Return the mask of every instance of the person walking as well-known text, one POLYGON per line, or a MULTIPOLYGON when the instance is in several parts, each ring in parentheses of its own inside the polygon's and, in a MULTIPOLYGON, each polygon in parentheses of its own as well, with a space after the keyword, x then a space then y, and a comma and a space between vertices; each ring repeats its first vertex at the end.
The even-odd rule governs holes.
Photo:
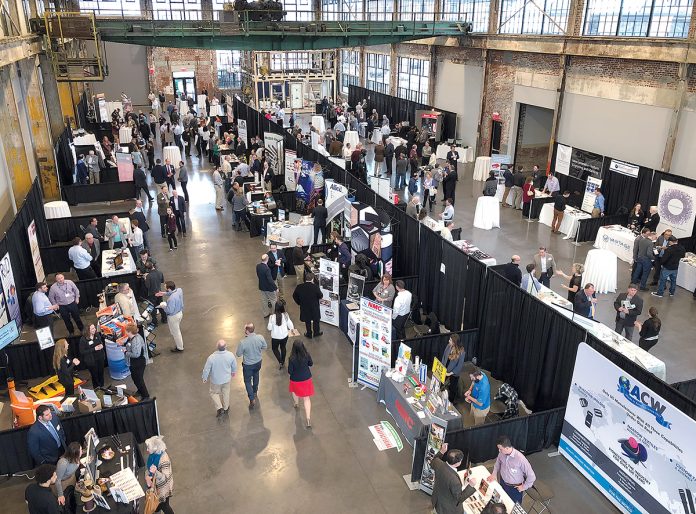
POLYGON ((630 284, 626 292, 618 295, 614 302, 614 307, 616 311, 615 326, 615 330, 620 336, 625 330, 625 337, 630 340, 632 339, 634 326, 638 315, 642 314, 643 304, 643 299, 637 294, 638 290, 636 284, 630 284))
POLYGON ((169 251, 172 251, 178 249, 178 243, 176 235, 177 229, 177 223, 176 217, 173 212, 171 208, 167 208, 166 224, 166 228, 167 238, 169 246, 169 251))
POLYGON ((305 261, 307 260, 308 256, 307 252, 304 249, 304 240, 301 238, 296 238, 296 246, 293 248, 292 257, 293 264, 296 276, 296 285, 300 285, 304 282, 305 266, 305 261))
POLYGON ((166 451, 166 447, 162 436, 154 436, 147 439, 145 443, 148 454, 145 477, 147 487, 150 488, 154 487, 159 503, 155 511, 165 514, 175 514, 169 503, 169 501, 173 493, 174 484, 170 457, 166 451))
POLYGON ((186 204, 183 198, 179 196, 177 190, 173 190, 170 200, 170 207, 175 216, 177 231, 185 238, 187 234, 186 231, 186 204))
POLYGON ((635 321, 634 326, 638 328, 640 337, 639 340, 639 347, 646 351, 648 351, 657 344, 661 327, 661 321, 658 316, 658 310, 654 307, 649 307, 649 313, 650 317, 643 322, 635 321))
POLYGON ((140 198, 140 191, 142 190, 145 194, 151 204, 154 201, 149 191, 145 172, 141 166, 137 166, 134 171, 133 175, 136 189, 136 198, 140 198))
POLYGON ((286 346, 290 332, 295 328, 293 323, 286 311, 284 302, 280 301, 275 303, 274 314, 269 319, 267 328, 271 334, 272 351, 278 361, 280 370, 285 366, 286 350, 286 346))
POLYGON ((167 186, 163 185, 160 189, 160 191, 157 195, 156 199, 158 208, 158 213, 160 222, 161 234, 161 238, 166 238, 167 226, 167 222, 169 202, 169 198, 167 186))
POLYGON ((210 379, 210 384, 209 393, 217 410, 217 418, 228 415, 231 378, 235 377, 237 370, 237 361, 235 355, 231 352, 227 350, 227 345, 225 340, 221 339, 216 342, 217 350, 207 358, 202 374, 202 379, 205 384, 210 379))
POLYGON ((216 168, 213 173, 212 177, 212 181, 214 186, 215 194, 215 210, 224 210, 223 200, 224 198, 224 181, 221 173, 219 168, 216 168))
POLYGON ((88 369, 90 373, 93 388, 104 387, 104 365, 106 360, 106 356, 104 344, 102 337, 98 332, 95 324, 91 324, 85 328, 79 342, 78 347, 80 357, 83 363, 88 369))
POLYGON ((187 185, 189 177, 188 176, 188 170, 186 169, 184 161, 179 161, 179 171, 178 180, 181 186, 182 190, 184 194, 184 199, 186 203, 189 203, 189 196, 187 190, 187 185))
POLYGON ((242 358, 243 377, 248 398, 249 398, 249 409, 253 409, 256 405, 259 382, 259 374, 262 363, 262 351, 268 348, 264 337, 255 333, 255 327, 253 323, 246 323, 244 330, 245 337, 240 342, 235 355, 242 358))
POLYGON ((676 285, 679 263, 681 259, 685 257, 686 252, 684 247, 678 243, 678 239, 674 236, 670 236, 668 242, 668 246, 664 251, 661 258, 661 273, 657 291, 650 294, 662 299, 667 280, 671 281, 670 282, 669 296, 674 297, 676 290, 676 285))
POLYGON ((278 287, 273 279, 270 267, 269 266, 269 258, 268 254, 262 254, 261 261, 256 266, 256 272, 258 280, 258 286, 261 296, 262 310, 264 318, 268 318, 271 314, 274 305, 277 300, 277 291, 278 287))
POLYGON ((149 393, 144 380, 144 373, 146 365, 146 350, 145 343, 142 336, 138 332, 138 326, 134 323, 128 323, 125 328, 126 332, 127 340, 122 348, 128 362, 131 373, 131 377, 137 390, 136 394, 140 395, 142 400, 149 399, 149 393))
POLYGON ((79 309, 80 291, 72 280, 66 280, 62 272, 55 275, 56 281, 50 288, 48 296, 50 303, 59 305, 58 312, 63 320, 68 333, 72 334, 74 330, 74 326, 72 320, 74 320, 79 332, 84 331, 84 325, 80 317, 79 309))
POLYGON ((293 343, 288 363, 288 372, 290 377, 289 388, 293 401, 293 406, 296 410, 298 407, 299 398, 302 398, 306 419, 306 427, 311 430, 311 398, 314 394, 314 388, 310 369, 313 365, 312 358, 301 339, 296 339, 293 343))
POLYGON ((300 308, 300 320, 305 323, 306 331, 304 336, 308 338, 318 337, 324 334, 320 329, 320 306, 319 302, 323 295, 319 287, 314 281, 314 274, 310 272, 305 272, 305 280, 303 284, 298 285, 293 293, 293 299, 300 308))
POLYGON ((76 368, 80 363, 79 359, 75 358, 71 359, 68 356, 69 345, 67 339, 59 339, 55 344, 53 356, 53 367, 57 375, 59 383, 64 387, 64 398, 75 396, 73 374, 76 368))
POLYGON ((165 282, 166 292, 159 292, 155 294, 163 300, 158 306, 165 312, 170 333, 175 343, 176 347, 169 350, 174 353, 179 353, 184 351, 184 344, 180 326, 183 316, 184 305, 183 292, 181 288, 177 288, 173 280, 165 282))

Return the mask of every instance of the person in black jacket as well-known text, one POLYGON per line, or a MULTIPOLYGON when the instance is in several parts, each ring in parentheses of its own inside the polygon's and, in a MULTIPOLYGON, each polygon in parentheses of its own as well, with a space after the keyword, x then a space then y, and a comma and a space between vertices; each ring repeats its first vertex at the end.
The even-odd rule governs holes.
POLYGON ((507 279, 512 282, 517 286, 520 287, 522 279, 522 274, 519 265, 521 259, 519 255, 512 255, 510 262, 502 266, 501 270, 501 274, 507 279))
POLYGON ((27 433, 27 444, 29 453, 36 464, 55 464, 64 452, 67 446, 66 444, 65 433, 58 417, 53 415, 52 407, 44 404, 36 407, 36 420, 27 433))
POLYGON ((277 287, 273 279, 270 267, 269 266, 269 255, 265 252, 261 257, 261 261, 256 266, 256 272, 258 280, 258 287, 261 295, 262 311, 264 315, 264 318, 268 318, 273 311, 273 307, 277 300, 277 287))
POLYGON ((337 246, 338 254, 337 259, 340 266, 341 275, 346 282, 348 279, 349 267, 351 263, 351 254, 350 250, 348 246, 344 241, 342 236, 336 235, 334 239, 337 246))
POLYGON ((275 243, 271 243, 269 246, 268 259, 268 266, 270 270, 272 278, 277 286, 278 297, 282 301, 284 297, 284 291, 283 280, 285 276, 285 265, 287 260, 283 251, 279 251, 275 243))
POLYGON ((388 142, 384 150, 384 156, 386 164, 387 176, 391 177, 393 160, 395 154, 395 150, 394 146, 392 142, 388 142))
POLYGON ((35 469, 35 483, 30 484, 25 491, 25 499, 30 514, 55 514, 68 511, 62 511, 58 503, 58 498, 53 494, 52 487, 57 482, 56 466, 51 464, 42 464, 35 469))
POLYGON ((161 160, 157 159, 155 162, 155 165, 151 172, 152 178, 157 186, 158 191, 165 183, 166 181, 166 172, 165 167, 161 164, 161 160))
POLYGON ((145 172, 139 164, 135 169, 133 175, 136 188, 136 198, 140 198, 140 190, 144 191, 151 205, 153 198, 150 193, 148 187, 147 182, 147 178, 145 172))
POLYGON ((490 197, 496 196, 497 192, 498 181, 494 171, 489 171, 489 176, 484 183, 483 195, 486 196, 492 196, 490 197))
POLYGON ((470 478, 465 488, 456 469, 462 464, 464 455, 461 450, 448 450, 448 443, 442 443, 440 451, 433 456, 430 465, 435 475, 431 500, 434 511, 440 514, 446 514, 463 513, 463 502, 476 492, 474 479, 470 478))
POLYGON ((104 387, 104 365, 106 358, 104 343, 94 324, 90 324, 85 329, 79 343, 79 353, 83 362, 90 372, 93 388, 104 387))
POLYGON ((313 244, 319 244, 318 236, 321 231, 322 243, 326 243, 326 227, 328 215, 328 211, 324 204, 323 199, 319 199, 312 212, 314 232, 314 237, 313 244))
POLYGON ((458 181, 458 177, 456 167, 452 168, 446 166, 444 171, 445 173, 442 183, 444 195, 443 201, 447 199, 451 199, 451 203, 453 206, 455 202, 455 198, 456 182, 458 181))
POLYGON ((67 339, 60 339, 55 344, 53 359, 53 367, 57 374, 59 383, 65 388, 65 397, 74 396, 74 388, 73 373, 76 366, 80 364, 80 360, 76 358, 70 359, 68 356, 68 349, 69 345, 67 339))
POLYGON ((577 293, 575 297, 573 310, 576 313, 590 319, 595 319, 595 308, 597 300, 596 298, 594 285, 588 282, 584 287, 582 292, 577 293))
POLYGON ((178 195, 178 191, 174 188, 172 191, 172 196, 169 201, 170 207, 175 216, 177 229, 179 234, 183 234, 183 238, 187 236, 186 227, 186 204, 184 198, 178 195))
POLYGON ((130 216, 131 220, 137 220, 139 228, 143 231, 143 243, 145 248, 149 248, 149 244, 147 236, 147 233, 150 229, 149 225, 145 216, 143 212, 143 206, 142 202, 139 198, 136 202, 136 208, 130 211, 130 216))
POLYGON ((683 246, 678 243, 678 239, 673 235, 668 238, 668 246, 664 251, 661 258, 661 272, 657 292, 652 292, 651 295, 662 298, 667 280, 670 280, 669 296, 674 296, 676 291, 676 285, 679 263, 681 259, 685 256, 686 252, 683 246))
POLYGON ((649 228, 651 232, 656 232, 658 226, 660 222, 660 216, 658 212, 657 206, 651 206, 649 209, 649 213, 644 222, 643 228, 649 228))
POLYGON ((319 287, 314 281, 314 274, 307 272, 305 275, 305 282, 297 286, 293 294, 293 299, 300 308, 300 320, 305 323, 306 329, 305 338, 320 337, 323 333, 320 329, 320 300, 323 296, 319 287))
POLYGON ((313 366, 312 358, 301 339, 296 339, 293 344, 288 363, 288 372, 290 376, 289 390, 292 396, 294 409, 298 409, 298 398, 302 398, 306 417, 306 427, 311 430, 311 398, 314 394, 314 389, 310 367, 313 366))

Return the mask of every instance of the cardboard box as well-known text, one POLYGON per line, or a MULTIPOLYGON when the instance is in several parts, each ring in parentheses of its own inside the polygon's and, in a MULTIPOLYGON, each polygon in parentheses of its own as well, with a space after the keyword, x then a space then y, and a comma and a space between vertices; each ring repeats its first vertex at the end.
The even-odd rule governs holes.
POLYGON ((81 413, 89 413, 101 410, 102 406, 101 407, 101 403, 98 398, 96 401, 92 400, 82 400, 78 402, 78 411, 81 413))

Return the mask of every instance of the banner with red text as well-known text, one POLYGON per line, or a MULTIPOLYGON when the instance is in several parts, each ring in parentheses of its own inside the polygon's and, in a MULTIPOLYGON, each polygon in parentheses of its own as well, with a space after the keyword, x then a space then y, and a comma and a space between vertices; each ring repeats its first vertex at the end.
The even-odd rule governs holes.
POLYGON ((358 338, 359 344, 357 374, 357 381, 373 389, 377 390, 382 372, 391 368, 391 341, 392 319, 392 309, 378 303, 373 300, 362 297, 360 305, 360 324, 358 338))

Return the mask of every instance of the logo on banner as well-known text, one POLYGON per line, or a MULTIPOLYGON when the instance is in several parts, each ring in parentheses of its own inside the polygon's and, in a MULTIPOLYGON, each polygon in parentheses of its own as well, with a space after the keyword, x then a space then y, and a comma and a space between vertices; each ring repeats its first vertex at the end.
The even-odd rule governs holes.
POLYGON ((624 376, 620 376, 618 386, 618 392, 622 394, 624 398, 637 407, 646 411, 655 417, 656 420, 660 425, 669 429, 671 428, 671 422, 666 421, 663 416, 666 406, 661 404, 658 400, 646 392, 641 392, 637 385, 631 388, 630 380, 624 376))

